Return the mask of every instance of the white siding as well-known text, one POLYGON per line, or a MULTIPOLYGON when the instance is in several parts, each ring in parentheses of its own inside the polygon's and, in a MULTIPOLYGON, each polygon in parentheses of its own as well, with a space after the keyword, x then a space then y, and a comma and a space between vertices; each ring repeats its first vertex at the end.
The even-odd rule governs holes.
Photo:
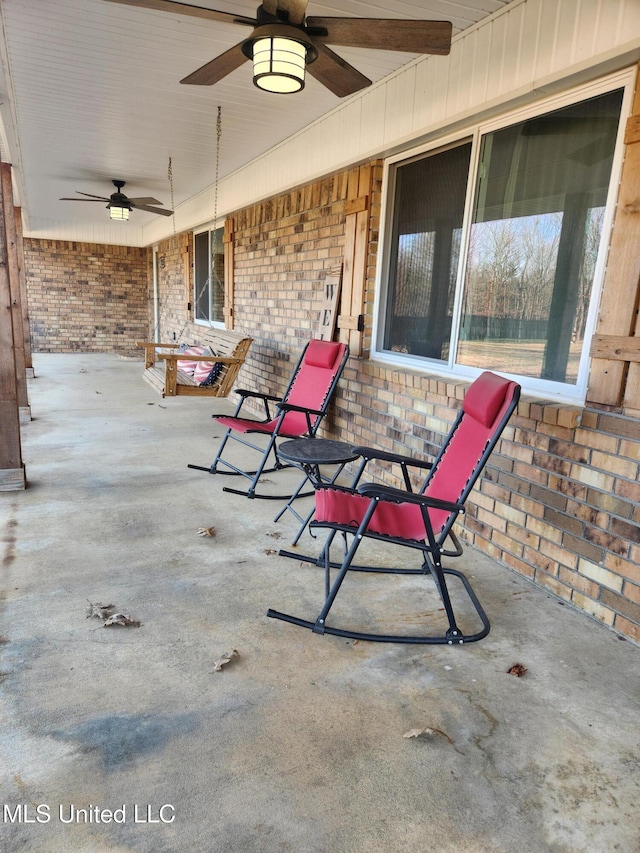
MULTIPOLYGON (((219 190, 219 216, 365 159, 390 153, 480 114, 495 114, 512 104, 532 101, 548 92, 589 80, 640 60, 640 0, 521 0, 456 37, 449 57, 422 57, 319 120, 222 181, 219 190)), ((177 208, 177 228, 189 228, 211 218, 210 194, 204 193, 177 208)), ((145 243, 152 243, 169 234, 166 222, 154 222, 144 228, 145 243)))

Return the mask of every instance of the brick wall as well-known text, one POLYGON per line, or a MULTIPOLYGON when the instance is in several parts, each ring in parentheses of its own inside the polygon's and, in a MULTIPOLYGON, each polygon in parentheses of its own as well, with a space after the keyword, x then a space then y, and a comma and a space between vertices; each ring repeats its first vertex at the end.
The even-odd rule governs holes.
MULTIPOLYGON (((284 390, 301 349, 317 327, 324 294, 323 285, 326 274, 342 262, 345 249, 345 227, 347 202, 353 191, 353 169, 338 174, 234 213, 234 282, 235 328, 254 337, 249 359, 243 367, 237 384, 258 388, 267 387, 277 393, 284 390)), ((199 326, 193 322, 193 285, 186 282, 185 257, 192 244, 193 234, 181 234, 161 242, 158 248, 159 260, 160 339, 169 342, 179 340, 193 343, 199 340, 199 326)), ((370 260, 368 264, 369 292, 373 292, 377 230, 370 233, 370 260)), ((377 211, 376 228, 379 216, 382 169, 377 164, 372 206, 377 211)), ((370 321, 366 332, 370 338, 370 321)))
POLYGON ((323 297, 323 282, 327 272, 341 263, 344 255, 345 227, 345 208, 348 192, 347 173, 341 173, 234 214, 235 314, 236 327, 254 336, 250 361, 245 374, 257 387, 275 388, 275 394, 284 389, 300 351, 317 326, 323 297))
POLYGON ((135 340, 145 338, 148 333, 149 249, 118 246, 25 238, 24 249, 32 345, 33 352, 116 352, 130 354, 135 350, 135 340))
MULTIPOLYGON (((640 422, 615 412, 572 408, 523 399, 472 495, 461 523, 462 537, 491 556, 625 636, 640 642, 640 422)), ((279 394, 284 389, 298 354, 318 323, 324 275, 344 257, 348 171, 235 213, 235 326, 256 338, 238 383, 279 394)), ((423 456, 434 454, 451 426, 468 386, 416 372, 378 365, 366 358, 350 360, 324 433, 345 440, 423 456)), ((198 327, 191 322, 186 303, 192 299, 185 277, 185 254, 191 235, 162 242, 158 252, 165 262, 159 274, 163 337, 171 340, 173 332, 190 342, 198 340, 198 327)), ((372 190, 368 256, 366 260, 365 349, 371 329, 379 212, 380 173, 378 169, 372 190)), ((372 473, 381 479, 397 484, 392 471, 382 467, 372 473)))
MULTIPOLYGON (((159 341, 167 343, 179 338, 193 344, 197 339, 197 330, 192 321, 193 313, 193 295, 191 291, 191 254, 193 242, 193 234, 189 232, 161 241, 157 248, 157 260, 159 341)), ((149 340, 153 340, 153 313, 150 313, 149 321, 150 335, 149 340)))
MULTIPOLYGON (((459 522, 463 539, 629 638, 640 642, 640 426, 636 419, 608 412, 564 407, 523 398, 467 505, 467 513, 459 522)), ((366 360, 350 362, 335 409, 333 431, 343 440, 422 456, 434 454, 452 424, 468 385, 378 366, 366 360)), ((374 478, 402 486, 393 469, 377 467, 374 478)))

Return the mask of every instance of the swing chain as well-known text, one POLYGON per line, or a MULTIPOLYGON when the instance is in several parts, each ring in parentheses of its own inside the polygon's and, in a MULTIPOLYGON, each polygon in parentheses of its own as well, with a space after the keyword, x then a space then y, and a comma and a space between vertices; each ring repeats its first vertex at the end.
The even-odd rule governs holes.
MULTIPOLYGON (((214 233, 217 233, 218 205, 218 197, 220 153, 222 129, 221 106, 218 106, 217 112, 216 131, 216 148, 215 171, 214 196, 214 208, 213 213, 214 233)), ((177 238, 175 216, 174 193, 172 160, 169 156, 167 175, 170 185, 172 217, 173 221, 173 245, 174 251, 177 250, 177 238)), ((205 280, 202 285, 199 292, 195 294, 195 301, 194 306, 198 304, 200 299, 206 288, 211 286, 212 282, 211 271, 209 275, 205 280)), ((180 340, 189 322, 188 316, 186 321, 175 337, 180 340)), ((160 324, 160 316, 158 319, 158 327, 160 324)), ((166 308, 166 301, 163 307, 166 308)), ((211 325, 211 319, 208 324, 211 325)))
POLYGON ((213 217, 214 225, 214 231, 217 230, 218 208, 219 169, 220 159, 220 146, 222 132, 221 113, 221 107, 219 104, 217 110, 216 135, 216 156, 215 171, 214 194, 214 213, 213 217))

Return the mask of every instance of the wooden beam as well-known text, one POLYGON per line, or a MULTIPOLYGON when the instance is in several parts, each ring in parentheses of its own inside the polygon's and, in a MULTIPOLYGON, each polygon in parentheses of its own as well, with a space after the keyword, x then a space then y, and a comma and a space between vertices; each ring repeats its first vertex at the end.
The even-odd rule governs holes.
POLYGON ((23 233, 22 214, 21 208, 14 206, 14 217, 16 233, 16 242, 19 272, 23 329, 25 364, 28 378, 33 378, 34 374, 33 369, 32 351, 28 301, 25 266, 23 233))
POLYGON ((341 308, 338 324, 340 331, 340 342, 348 343, 352 355, 358 357, 363 356, 363 347, 364 331, 362 319, 365 313, 365 298, 369 244, 370 206, 370 196, 373 170, 371 165, 364 165, 350 171, 348 189, 349 196, 345 205, 346 218, 345 225, 345 240, 341 308))
POLYGON ((349 215, 368 210, 368 201, 369 203, 368 194, 355 199, 345 201, 345 214, 349 215))
POLYGON ((592 358, 611 359, 611 360, 631 362, 640 362, 640 337, 636 337, 609 335, 595 335, 592 340, 590 354, 592 358))
POLYGON ((0 181, 2 185, 2 200, 7 268, 10 292, 17 393, 21 419, 27 421, 31 419, 28 397, 21 288, 17 246, 17 240, 15 216, 13 201, 12 168, 10 163, 0 163, 0 181))
POLYGON ((338 328, 342 330, 363 331, 363 315, 352 316, 348 315, 339 315, 337 322, 338 328))
MULTIPOLYGON (((26 479, 21 449, 20 432, 20 423, 16 369, 12 297, 9 280, 5 218, 5 206, 0 198, 0 492, 26 488, 26 479)), ((4 194, 4 181, 0 180, 0 196, 4 194)), ((11 216, 13 221, 13 205, 11 205, 11 216)))
MULTIPOLYGON (((596 336, 629 336, 635 334, 639 294, 640 270, 640 212, 640 200, 638 188, 640 184, 640 135, 635 133, 636 120, 640 120, 640 86, 637 80, 632 115, 634 121, 627 125, 627 143, 616 212, 609 249, 607 265, 596 332, 596 336)), ((635 367, 629 368, 628 362, 615 358, 593 356, 586 401, 619 407, 623 403, 632 408, 640 408, 640 375, 635 367)))

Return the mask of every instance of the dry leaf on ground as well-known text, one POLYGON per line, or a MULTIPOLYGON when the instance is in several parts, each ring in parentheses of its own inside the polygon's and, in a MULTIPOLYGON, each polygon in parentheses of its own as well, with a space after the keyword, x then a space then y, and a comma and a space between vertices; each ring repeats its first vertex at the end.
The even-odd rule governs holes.
POLYGON ((114 604, 109 604, 105 605, 101 603, 95 603, 89 602, 89 606, 87 614, 87 618, 97 617, 103 620, 111 616, 114 610, 114 604))
POLYGON ((516 663, 507 670, 507 673, 513 675, 517 677, 521 677, 525 675, 528 670, 524 665, 520 663, 516 663))
POLYGON ((213 663, 214 671, 221 671, 224 666, 239 658, 239 654, 237 650, 233 649, 230 653, 225 653, 213 663))
POLYGON ((104 627, 112 627, 116 626, 129 627, 140 627, 142 623, 138 620, 134 620, 128 615, 121 613, 114 613, 108 617, 104 623, 104 627))
POLYGON ((197 534, 204 537, 215 537, 216 533, 216 528, 212 526, 210 527, 203 527, 198 529, 197 534))
POLYGON ((405 738, 414 738, 419 737, 422 735, 433 735, 438 734, 444 737, 453 745, 453 740, 445 732, 440 729, 431 727, 424 727, 422 728, 416 728, 407 732, 402 736, 405 738))

